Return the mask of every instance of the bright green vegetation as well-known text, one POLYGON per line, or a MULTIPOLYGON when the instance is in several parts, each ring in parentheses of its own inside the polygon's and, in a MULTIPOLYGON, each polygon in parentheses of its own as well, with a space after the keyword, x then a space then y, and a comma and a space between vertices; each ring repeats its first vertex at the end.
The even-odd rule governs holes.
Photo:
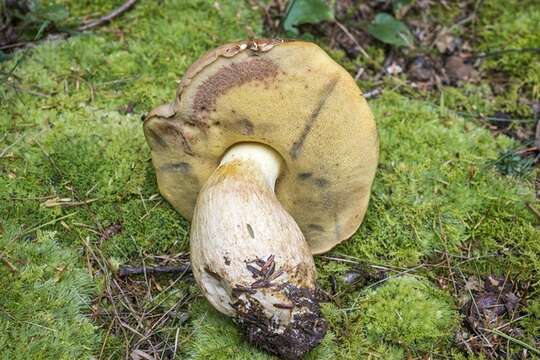
POLYGON ((13 259, 17 259, 20 272, 13 276, 5 266, 0 268, 1 283, 0 310, 0 343, 3 359, 48 359, 52 358, 63 359, 87 358, 95 351, 95 346, 99 341, 100 334, 88 316, 89 305, 95 290, 95 285, 81 262, 80 253, 66 246, 61 246, 54 232, 43 232, 36 239, 12 241, 7 240, 15 233, 9 233, 0 238, 0 248, 13 259))
POLYGON ((369 292, 363 305, 365 326, 368 337, 372 343, 382 340, 399 345, 403 345, 415 350, 426 351, 434 350, 441 341, 449 342, 456 323, 456 313, 451 310, 452 300, 424 282, 412 277, 403 277, 388 280, 384 285, 377 289, 369 292))
POLYGON ((479 49, 488 53, 493 53, 505 49, 513 49, 517 51, 504 52, 496 56, 489 56, 484 63, 484 69, 502 72, 511 79, 503 101, 501 96, 498 106, 509 111, 528 113, 520 104, 520 98, 525 95, 529 95, 534 100, 538 101, 540 97, 540 7, 538 1, 515 1, 489 1, 482 7, 480 32, 481 40, 479 49))
MULTIPOLYGON (((85 358, 99 355, 105 338, 104 354, 118 359, 124 356, 124 339, 110 333, 90 316, 92 300, 102 291, 102 278, 90 276, 86 244, 102 252, 110 263, 140 263, 142 254, 173 254, 188 251, 188 224, 159 196, 139 117, 153 106, 173 99, 176 81, 197 57, 215 45, 261 33, 259 18, 244 2, 220 1, 218 6, 203 0, 144 2, 98 33, 75 36, 66 41, 45 44, 17 54, 14 59, 0 64, 0 155, 0 254, 17 268, 16 273, 0 262, 0 348, 11 358, 85 358), (122 223, 122 232, 103 240, 98 233, 113 223, 122 223), (129 102, 135 105, 133 114, 123 113, 129 102), (70 206, 52 206, 64 198, 70 206)), ((452 341, 457 322, 457 305, 447 290, 438 290, 436 283, 444 269, 421 264, 437 264, 447 250, 454 267, 466 275, 497 274, 530 283, 529 316, 519 323, 525 328, 521 340, 532 345, 540 330, 540 239, 535 219, 524 203, 534 201, 531 179, 501 175, 493 163, 502 151, 515 148, 516 144, 504 136, 495 137, 488 131, 446 109, 453 102, 459 103, 459 94, 448 93, 436 104, 408 99, 389 90, 371 104, 379 125, 381 140, 381 159, 368 214, 358 234, 329 254, 351 256, 361 261, 390 267, 392 279, 380 286, 366 289, 349 287, 340 280, 349 265, 318 257, 319 278, 324 289, 330 290, 330 275, 338 278, 338 295, 334 302, 323 305, 330 331, 323 344, 310 355, 310 359, 379 357, 394 360, 427 352, 438 358, 453 358, 459 352, 452 341), (399 276, 407 268, 414 277, 399 276), (478 259, 465 262, 460 256, 478 259)), ((180 326, 179 358, 214 359, 262 359, 271 357, 245 344, 232 322, 209 307, 205 300, 199 297, 185 308, 191 318, 180 326)), ((179 296, 168 290, 172 300, 198 294, 196 287, 183 284, 179 296)), ((76 10, 67 2, 73 15, 83 16, 86 3, 78 1, 76 10)), ((107 11, 114 5, 104 1, 91 6, 97 12, 107 11)), ((167 328, 162 335, 174 338, 177 328, 167 328)), ((474 96, 466 99, 474 107, 474 96)))

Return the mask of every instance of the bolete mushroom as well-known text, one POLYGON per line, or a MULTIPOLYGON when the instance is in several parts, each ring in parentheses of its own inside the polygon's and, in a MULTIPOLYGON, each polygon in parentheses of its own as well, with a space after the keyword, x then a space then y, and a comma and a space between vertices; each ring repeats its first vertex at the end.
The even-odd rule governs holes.
POLYGON ((203 56, 187 70, 179 86, 174 102, 160 106, 149 113, 144 122, 144 132, 150 148, 160 192, 182 215, 192 221, 190 239, 192 272, 204 295, 217 310, 234 318, 251 342, 286 359, 297 359, 320 342, 326 331, 326 323, 320 312, 316 291, 316 273, 312 254, 324 253, 352 235, 363 221, 377 164, 378 142, 376 127, 369 107, 351 76, 315 44, 299 41, 251 40, 222 46, 203 56))

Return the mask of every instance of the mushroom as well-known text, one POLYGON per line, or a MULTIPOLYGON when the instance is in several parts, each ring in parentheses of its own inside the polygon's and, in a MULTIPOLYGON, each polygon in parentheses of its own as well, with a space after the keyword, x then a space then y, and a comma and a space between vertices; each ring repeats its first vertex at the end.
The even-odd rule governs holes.
POLYGON ((327 332, 317 299, 316 272, 312 254, 324 253, 352 235, 363 221, 377 164, 378 140, 375 124, 369 107, 351 76, 315 44, 299 41, 267 40, 250 40, 222 46, 206 54, 188 69, 181 81, 174 102, 157 107, 144 120, 144 132, 150 148, 160 192, 184 217, 191 220, 190 248, 193 274, 205 297, 219 311, 234 318, 252 343, 283 358, 296 360, 319 343, 327 332))

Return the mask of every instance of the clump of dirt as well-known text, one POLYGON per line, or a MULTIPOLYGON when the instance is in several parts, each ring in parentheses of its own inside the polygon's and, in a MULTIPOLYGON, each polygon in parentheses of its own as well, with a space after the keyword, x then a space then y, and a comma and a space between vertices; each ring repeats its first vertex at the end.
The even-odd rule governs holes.
POLYGON ((317 296, 317 290, 299 287, 287 282, 279 283, 273 281, 280 277, 284 272, 280 269, 276 269, 275 255, 269 255, 266 260, 258 258, 246 262, 246 267, 255 281, 250 286, 236 285, 233 290, 232 294, 236 301, 230 305, 237 311, 235 319, 248 341, 262 349, 286 359, 295 360, 300 358, 320 343, 326 334, 327 324, 321 312, 317 296), (258 300, 253 295, 262 289, 266 289, 284 294, 287 300, 282 303, 273 303, 274 308, 290 311, 291 321, 287 324, 283 324, 274 314, 270 317, 258 300))
POLYGON ((248 340, 255 345, 284 359, 296 360, 301 358, 323 340, 328 325, 322 316, 314 291, 306 288, 299 288, 291 284, 278 285, 293 305, 293 308, 301 308, 303 311, 297 311, 293 316, 288 326, 283 329, 279 329, 279 324, 272 318, 266 316, 262 307, 252 296, 246 295, 247 300, 239 299, 232 305, 236 310, 238 315, 236 320, 248 340))
POLYGON ((100 238, 101 241, 105 241, 118 234, 122 232, 122 224, 119 222, 115 222, 113 223, 102 230, 100 238))
POLYGON ((342 278, 344 283, 350 286, 359 288, 381 282, 385 280, 388 276, 386 270, 373 268, 365 264, 359 263, 361 264, 354 265, 350 270, 343 274, 342 278))

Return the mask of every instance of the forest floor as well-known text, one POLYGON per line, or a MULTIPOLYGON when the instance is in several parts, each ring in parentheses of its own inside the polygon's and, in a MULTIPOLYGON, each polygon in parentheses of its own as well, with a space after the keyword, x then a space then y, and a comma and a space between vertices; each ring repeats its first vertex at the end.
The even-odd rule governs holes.
POLYGON ((141 118, 154 106, 173 100, 178 79, 201 54, 221 44, 252 37, 294 37, 317 42, 358 81, 375 115, 380 135, 381 155, 367 216, 354 237, 316 259, 319 283, 327 298, 322 307, 330 328, 322 344, 307 356, 311 359, 484 359, 507 358, 531 359, 540 357, 540 180, 536 180, 540 131, 535 132, 540 114, 540 4, 536 1, 364 1, 338 0, 332 8, 299 11, 300 0, 287 9, 285 1, 173 0, 137 2, 110 22, 84 27, 124 3, 120 1, 60 1, 20 8, 5 0, 0 29, 0 359, 144 359, 177 358, 204 359, 258 359, 273 358, 245 342, 232 321, 213 310, 202 296, 187 269, 189 224, 159 194, 148 148, 143 135, 141 118), (174 273, 122 276, 126 265, 138 267, 173 267, 174 273))

